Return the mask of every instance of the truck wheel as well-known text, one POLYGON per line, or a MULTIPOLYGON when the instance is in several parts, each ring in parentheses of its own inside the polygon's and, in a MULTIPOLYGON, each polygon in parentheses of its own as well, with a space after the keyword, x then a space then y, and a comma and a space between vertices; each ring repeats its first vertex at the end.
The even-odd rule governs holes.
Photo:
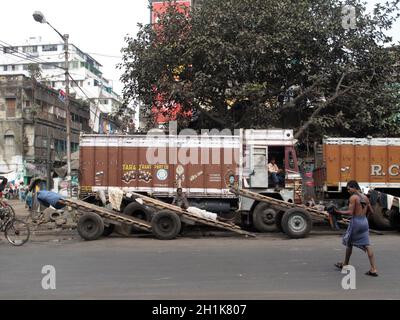
POLYGON ((400 231, 400 214, 397 209, 392 209, 389 214, 390 224, 391 222, 391 227, 397 230, 398 231, 400 231))
MULTIPOLYGON (((151 210, 150 210, 144 206, 134 201, 134 202, 129 203, 125 208, 124 207, 123 214, 142 220, 147 221, 149 221, 150 223, 152 214, 151 210)), ((127 236, 128 236, 133 232, 138 233, 142 232, 141 230, 133 226, 125 225, 121 225, 123 226, 118 227, 116 231, 121 234, 127 236)))
POLYGON ((391 225, 389 217, 386 213, 386 209, 382 208, 380 204, 376 203, 373 207, 374 212, 372 216, 373 225, 378 229, 384 230, 391 229, 391 225))
POLYGON ((312 226, 312 220, 309 214, 306 210, 299 208, 294 208, 287 210, 284 214, 282 218, 282 222, 281 224, 284 232, 291 238, 295 239, 299 238, 303 238, 307 236, 311 230, 312 226))
POLYGON ((78 221, 77 230, 79 234, 83 239, 88 240, 95 240, 99 238, 103 233, 104 229, 104 223, 101 217, 94 213, 91 212, 83 214, 78 221))
POLYGON ((152 230, 153 234, 160 240, 170 240, 175 238, 179 233, 181 229, 181 221, 178 215, 172 211, 166 210, 161 210, 155 214, 151 222, 152 230))
POLYGON ((105 226, 104 229, 103 233, 101 234, 105 237, 107 237, 113 233, 115 226, 116 225, 110 224, 109 226, 105 226))
POLYGON ((253 212, 253 223, 255 228, 260 232, 274 232, 278 230, 278 228, 276 224, 276 221, 277 211, 271 208, 269 204, 260 202, 262 203, 257 204, 253 212))

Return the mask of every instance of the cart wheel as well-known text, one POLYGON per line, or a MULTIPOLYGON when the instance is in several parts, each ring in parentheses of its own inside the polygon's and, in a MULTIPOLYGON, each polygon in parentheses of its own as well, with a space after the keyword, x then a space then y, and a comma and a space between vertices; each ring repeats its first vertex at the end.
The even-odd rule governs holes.
POLYGON ((255 207, 255 208, 253 212, 253 223, 255 228, 260 232, 274 232, 278 230, 278 228, 276 224, 276 221, 277 211, 271 208, 269 204, 261 202, 255 207))
POLYGON ((178 215, 172 211, 166 210, 161 210, 154 215, 151 224, 153 233, 158 239, 163 240, 170 240, 175 238, 179 233, 181 229, 181 221, 178 215))
POLYGON ((287 210, 284 214, 282 218, 282 222, 281 224, 284 232, 291 238, 295 239, 299 238, 303 238, 307 236, 311 230, 312 226, 312 220, 309 214, 306 210, 299 208, 294 208, 287 210))
POLYGON ((77 230, 79 234, 83 239, 88 240, 95 240, 99 238, 103 233, 104 229, 104 223, 101 217, 94 213, 91 212, 83 214, 78 221, 77 230))
POLYGON ((104 226, 104 230, 102 234, 105 237, 107 237, 113 233, 115 225, 111 224, 108 226, 104 226))

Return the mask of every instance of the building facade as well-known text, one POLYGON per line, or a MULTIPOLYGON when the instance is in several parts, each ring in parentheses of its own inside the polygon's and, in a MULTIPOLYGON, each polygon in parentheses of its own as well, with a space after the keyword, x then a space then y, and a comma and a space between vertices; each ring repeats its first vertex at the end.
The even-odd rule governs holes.
MULTIPOLYGON (((102 66, 97 60, 74 45, 70 43, 69 48, 69 72, 72 79, 70 81, 70 94, 78 98, 90 101, 91 114, 90 125, 94 132, 101 132, 102 128, 108 126, 108 131, 113 132, 112 122, 103 123, 102 119, 108 118, 103 115, 109 115, 121 105, 121 98, 113 90, 112 83, 104 77, 101 71, 102 66)), ((32 37, 27 40, 25 44, 13 46, 4 46, 0 47, 0 75, 12 75, 23 74, 30 77, 30 69, 33 63, 39 66, 41 75, 39 81, 57 90, 65 90, 64 59, 64 43, 51 43, 43 42, 40 37, 32 37)))
MULTIPOLYGON (((59 92, 21 74, 13 75, 0 75, 0 173, 10 180, 29 182, 30 178, 37 176, 49 177, 54 168, 63 166, 66 161, 66 110, 64 101, 60 97, 59 92)), ((71 97, 70 102, 71 124, 71 152, 78 151, 80 132, 92 132, 89 125, 90 117, 89 105, 71 97)))

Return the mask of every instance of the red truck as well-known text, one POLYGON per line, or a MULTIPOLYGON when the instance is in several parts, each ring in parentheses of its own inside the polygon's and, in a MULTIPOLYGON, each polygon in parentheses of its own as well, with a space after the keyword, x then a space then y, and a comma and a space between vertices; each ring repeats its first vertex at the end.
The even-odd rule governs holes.
MULTIPOLYGON (((198 135, 194 133, 174 135, 166 134, 160 131, 150 132, 146 135, 100 135, 82 134, 80 140, 80 198, 87 197, 97 191, 103 190, 107 192, 109 188, 114 187, 122 189, 126 195, 132 192, 153 196, 171 204, 178 187, 182 188, 188 198, 190 205, 216 213, 224 218, 232 218, 232 212, 241 224, 248 226, 252 225, 258 230, 263 232, 277 230, 283 212, 249 198, 235 195, 228 190, 230 185, 289 202, 301 204, 301 179, 295 149, 296 140, 294 139, 292 130, 240 130, 232 135, 221 132, 208 132, 198 135), (277 192, 271 183, 267 167, 270 157, 275 157, 278 166, 285 171, 285 182, 277 192)), ((137 203, 131 203, 129 197, 124 197, 121 210, 126 214, 148 220, 149 213, 144 208, 138 209, 137 203)))

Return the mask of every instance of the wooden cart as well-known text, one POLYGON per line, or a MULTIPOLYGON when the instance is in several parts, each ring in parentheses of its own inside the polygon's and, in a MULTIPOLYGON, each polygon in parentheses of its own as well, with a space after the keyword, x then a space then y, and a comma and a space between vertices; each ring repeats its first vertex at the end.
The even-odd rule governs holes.
POLYGON ((139 219, 102 207, 97 206, 80 200, 70 199, 65 199, 65 204, 75 209, 80 216, 78 222, 78 233, 86 240, 94 240, 103 235, 107 235, 111 233, 114 226, 124 224, 133 226, 144 231, 150 232, 159 239, 168 240, 176 238, 181 230, 182 222, 190 224, 199 224, 206 225, 233 232, 242 235, 250 237, 255 237, 255 235, 245 231, 236 225, 198 216, 174 205, 168 204, 162 201, 139 194, 131 193, 132 196, 145 204, 154 208, 157 210, 151 219, 151 222, 139 219))

